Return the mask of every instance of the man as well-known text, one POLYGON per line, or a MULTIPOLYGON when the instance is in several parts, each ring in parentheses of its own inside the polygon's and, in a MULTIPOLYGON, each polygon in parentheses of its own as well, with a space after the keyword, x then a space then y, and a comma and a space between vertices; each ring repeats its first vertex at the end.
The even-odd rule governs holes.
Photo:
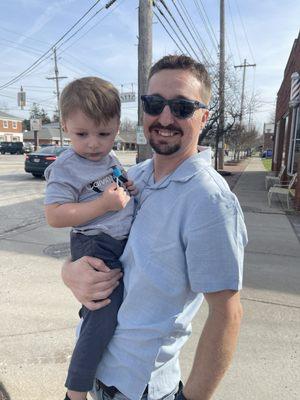
MULTIPOLYGON (((155 64, 150 71, 147 95, 142 97, 144 112, 144 134, 155 152, 153 158, 129 169, 129 176, 136 184, 139 190, 136 215, 123 256, 125 296, 119 312, 117 329, 98 367, 94 399, 136 400, 141 399, 170 399, 209 400, 229 365, 236 346, 242 313, 239 292, 241 288, 244 247, 248 241, 242 213, 236 197, 231 193, 225 181, 211 166, 211 154, 209 149, 203 149, 198 155, 197 148, 198 138, 208 118, 207 106, 210 98, 210 81, 204 66, 185 56, 172 55, 164 57, 155 64), (204 296, 209 306, 209 314, 199 341, 190 375, 183 389, 180 384, 179 351, 191 333, 190 324, 202 302, 204 296)), ((92 309, 106 306, 108 302, 106 298, 116 285, 118 277, 116 272, 106 272, 100 260, 85 258, 74 263, 65 263, 62 275, 65 283, 70 287, 77 299, 92 309), (92 300, 106 299, 98 304, 92 300)))

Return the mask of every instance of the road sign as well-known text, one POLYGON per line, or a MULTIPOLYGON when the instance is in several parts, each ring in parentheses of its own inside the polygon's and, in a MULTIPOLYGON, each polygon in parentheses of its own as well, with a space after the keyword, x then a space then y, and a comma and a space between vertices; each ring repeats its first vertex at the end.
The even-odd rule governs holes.
POLYGON ((18 101, 18 105, 22 110, 26 105, 26 94, 23 90, 22 85, 19 93, 18 91, 18 95, 17 97, 18 101))
POLYGON ((135 102, 136 99, 135 92, 124 92, 120 93, 120 98, 122 103, 131 102, 135 102))
POLYGON ((145 139, 144 133, 143 126, 137 126, 137 132, 136 130, 137 140, 137 144, 139 145, 143 145, 147 144, 146 137, 145 139))
POLYGON ((41 129, 42 127, 42 123, 41 119, 30 119, 30 129, 33 131, 37 131, 41 129))

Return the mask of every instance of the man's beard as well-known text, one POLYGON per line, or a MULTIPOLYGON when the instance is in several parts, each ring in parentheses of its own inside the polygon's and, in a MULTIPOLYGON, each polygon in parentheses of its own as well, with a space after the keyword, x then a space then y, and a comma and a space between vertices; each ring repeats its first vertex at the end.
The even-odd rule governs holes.
POLYGON ((151 138, 151 133, 157 129, 157 130, 161 129, 166 130, 179 132, 175 135, 182 135, 182 130, 178 127, 175 125, 171 124, 167 126, 163 126, 159 123, 155 123, 149 127, 150 134, 149 143, 152 148, 157 154, 164 155, 170 155, 175 153, 180 149, 181 145, 180 143, 170 144, 162 138, 157 139, 162 143, 155 142, 155 141, 152 136, 151 138))
POLYGON ((154 140, 150 138, 149 143, 152 148, 155 152, 156 153, 162 155, 170 155, 176 153, 180 148, 180 144, 178 143, 172 145, 165 143, 167 144, 163 144, 155 143, 154 140))

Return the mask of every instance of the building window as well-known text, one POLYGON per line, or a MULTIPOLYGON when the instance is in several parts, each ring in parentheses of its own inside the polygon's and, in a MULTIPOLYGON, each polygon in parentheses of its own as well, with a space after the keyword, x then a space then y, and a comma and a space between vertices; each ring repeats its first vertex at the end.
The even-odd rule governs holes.
POLYGON ((297 169, 300 162, 300 106, 297 106, 299 107, 293 109, 292 121, 291 132, 290 145, 288 161, 288 175, 292 175, 297 172, 297 169))
POLYGON ((13 129, 17 129, 17 121, 12 121, 12 125, 13 129))
POLYGON ((3 128, 8 128, 8 121, 7 120, 3 120, 3 128))

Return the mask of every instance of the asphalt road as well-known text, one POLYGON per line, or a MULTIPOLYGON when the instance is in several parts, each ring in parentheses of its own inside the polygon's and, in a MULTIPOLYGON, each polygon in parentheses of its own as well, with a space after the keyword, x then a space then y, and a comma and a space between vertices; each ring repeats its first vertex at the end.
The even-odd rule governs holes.
MULTIPOLYGON (((60 268, 68 248, 68 229, 53 229, 46 226, 43 214, 43 195, 46 181, 34 178, 23 170, 24 156, 0 155, 0 312, 1 316, 0 331, 0 400, 58 400, 64 397, 64 381, 74 343, 74 332, 78 320, 77 313, 79 306, 60 280, 60 268)), ((214 400, 298 400, 300 391, 299 363, 300 325, 299 269, 300 249, 297 237, 284 213, 268 207, 264 187, 264 172, 260 172, 260 162, 252 160, 253 165, 241 178, 235 189, 244 210, 250 240, 246 251, 245 264, 245 281, 242 299, 244 310, 244 319, 238 347, 232 366, 214 396, 214 400)), ((193 323, 193 334, 181 355, 183 379, 187 378, 193 359, 196 345, 208 311, 205 303, 193 323)), ((134 163, 135 153, 120 152, 119 157, 126 166, 134 163)))

